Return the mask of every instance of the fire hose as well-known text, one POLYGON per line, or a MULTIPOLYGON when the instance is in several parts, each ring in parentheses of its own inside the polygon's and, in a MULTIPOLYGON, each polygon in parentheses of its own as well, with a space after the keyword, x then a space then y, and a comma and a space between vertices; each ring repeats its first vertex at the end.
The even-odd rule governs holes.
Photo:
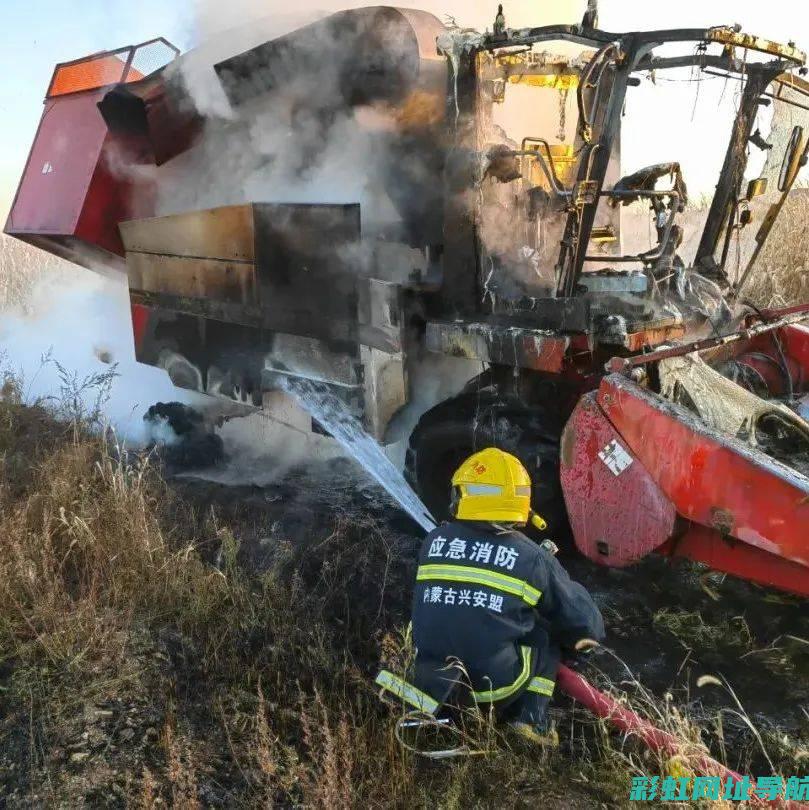
MULTIPOLYGON (((583 676, 561 663, 557 675, 557 685, 559 689, 580 704, 597 717, 606 721, 627 735, 636 736, 651 750, 671 757, 681 755, 683 746, 676 737, 658 728, 621 703, 592 686, 583 676)), ((743 776, 705 754, 695 757, 695 766, 704 774, 732 780, 735 784, 743 782, 743 776)), ((781 798, 766 801, 752 792, 747 800, 754 806, 785 808, 792 810, 809 807, 808 803, 791 801, 781 798)))

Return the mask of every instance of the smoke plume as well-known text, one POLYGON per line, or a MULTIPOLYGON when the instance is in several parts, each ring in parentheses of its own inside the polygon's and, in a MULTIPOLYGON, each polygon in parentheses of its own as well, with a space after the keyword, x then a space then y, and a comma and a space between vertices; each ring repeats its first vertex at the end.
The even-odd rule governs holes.
MULTIPOLYGON (((28 402, 58 397, 63 384, 59 365, 79 382, 115 369, 116 375, 106 402, 101 403, 105 417, 128 442, 141 445, 150 438, 142 417, 148 407, 158 400, 177 400, 196 405, 206 404, 206 397, 174 388, 163 370, 135 362, 128 291, 125 278, 108 278, 81 268, 71 266, 52 278, 41 281, 34 289, 24 309, 20 307, 5 312, 0 319, 0 333, 4 370, 15 374, 22 382, 24 396, 28 402)), ((83 393, 88 405, 98 391, 88 390, 83 393)))

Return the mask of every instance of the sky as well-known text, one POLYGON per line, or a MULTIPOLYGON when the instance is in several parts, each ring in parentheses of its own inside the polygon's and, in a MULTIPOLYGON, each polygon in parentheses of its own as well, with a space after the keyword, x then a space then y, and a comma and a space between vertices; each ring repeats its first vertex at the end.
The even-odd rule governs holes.
MULTIPOLYGON (((259 16, 287 17, 293 27, 298 16, 303 22, 318 14, 353 6, 375 4, 340 0, 299 0, 290 12, 290 3, 274 0, 95 0, 0 0, 0 29, 3 33, 0 61, 0 216, 4 217, 22 171, 41 112, 42 100, 55 64, 98 51, 137 43, 162 34, 184 51, 219 30, 259 16)), ((651 3, 646 0, 600 0, 601 27, 608 30, 701 26, 740 22, 746 30, 784 41, 797 35, 799 47, 809 48, 809 3, 781 4, 781 14, 773 14, 771 5, 755 0, 680 0, 670 3, 651 3)), ((656 121, 672 115, 673 128, 677 123, 673 109, 710 111, 723 100, 727 104, 727 92, 717 85, 701 84, 698 98, 693 87, 672 87, 674 101, 664 100, 663 94, 642 89, 628 103, 630 113, 633 103, 656 121)), ((585 0, 506 0, 504 7, 509 27, 579 21, 585 0)), ((478 0, 399 0, 402 6, 424 8, 440 16, 452 15, 460 25, 481 28, 491 25, 497 4, 478 0)), ((683 132, 679 147, 685 153, 715 155, 725 150, 716 137, 716 122, 707 121, 683 132)), ((667 144, 647 125, 625 132, 641 166, 653 159, 670 159, 674 156, 661 154, 667 144)))

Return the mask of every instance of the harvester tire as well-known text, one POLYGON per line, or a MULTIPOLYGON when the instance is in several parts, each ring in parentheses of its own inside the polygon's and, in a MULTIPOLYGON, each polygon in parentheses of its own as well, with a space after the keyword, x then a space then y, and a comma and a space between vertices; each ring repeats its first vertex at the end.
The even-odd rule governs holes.
POLYGON ((532 478, 532 505, 549 523, 548 533, 560 546, 568 542, 570 531, 559 479, 559 436, 548 430, 541 410, 527 406, 513 395, 501 396, 491 391, 481 392, 465 392, 441 403, 423 415, 411 434, 405 462, 405 474, 435 518, 440 521, 448 518, 452 474, 462 461, 475 451, 490 447, 497 447, 519 457, 532 478))

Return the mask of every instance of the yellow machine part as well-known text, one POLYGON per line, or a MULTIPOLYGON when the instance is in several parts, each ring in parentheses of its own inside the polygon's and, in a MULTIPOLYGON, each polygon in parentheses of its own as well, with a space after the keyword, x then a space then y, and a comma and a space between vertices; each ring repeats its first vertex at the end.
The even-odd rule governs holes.
POLYGON ((509 83, 516 84, 524 84, 534 87, 561 90, 568 90, 575 89, 579 83, 579 73, 570 70, 566 62, 562 61, 546 62, 541 68, 526 59, 526 54, 500 54, 495 59, 496 64, 505 69, 509 83))
MULTIPOLYGON (((572 144, 550 144, 550 152, 556 174, 562 184, 571 186, 577 160, 572 144)), ((529 173, 528 180, 531 186, 547 187, 547 181, 538 161, 530 159, 527 168, 529 173)), ((544 146, 537 147, 543 157, 547 158, 547 153, 544 146)))
POLYGON ((527 74, 523 75, 512 75, 508 77, 508 81, 513 84, 525 84, 533 87, 542 88, 547 88, 567 91, 576 88, 579 82, 579 75, 569 74, 527 74))
POLYGON ((806 53, 797 48, 793 43, 783 44, 754 35, 736 31, 727 27, 720 27, 710 30, 708 37, 709 41, 717 42, 732 47, 737 47, 764 53, 792 61, 801 65, 806 63, 806 53))

